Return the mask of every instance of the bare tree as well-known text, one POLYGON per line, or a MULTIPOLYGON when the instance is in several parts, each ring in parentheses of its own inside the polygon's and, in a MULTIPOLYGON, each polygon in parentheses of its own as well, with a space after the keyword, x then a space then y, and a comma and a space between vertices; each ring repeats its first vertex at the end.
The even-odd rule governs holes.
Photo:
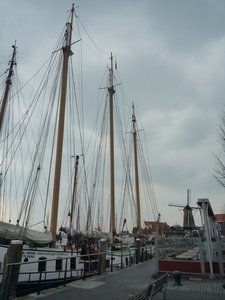
POLYGON ((220 156, 213 154, 215 158, 215 164, 213 168, 212 167, 213 172, 211 174, 221 186, 225 188, 225 111, 224 108, 218 118, 219 122, 217 125, 217 127, 218 141, 221 146, 220 156))

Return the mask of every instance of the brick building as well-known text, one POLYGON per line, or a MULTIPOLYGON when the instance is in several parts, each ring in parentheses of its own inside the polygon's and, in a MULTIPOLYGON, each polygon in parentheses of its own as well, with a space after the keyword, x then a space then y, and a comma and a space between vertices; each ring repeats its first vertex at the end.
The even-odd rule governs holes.
POLYGON ((162 235, 165 230, 170 230, 170 226, 165 222, 149 221, 144 221, 145 228, 143 229, 142 230, 142 234, 146 235, 149 234, 157 234, 157 230, 159 235, 162 235))
POLYGON ((225 236, 225 214, 215 214, 215 221, 218 225, 219 231, 221 235, 221 236, 225 236))

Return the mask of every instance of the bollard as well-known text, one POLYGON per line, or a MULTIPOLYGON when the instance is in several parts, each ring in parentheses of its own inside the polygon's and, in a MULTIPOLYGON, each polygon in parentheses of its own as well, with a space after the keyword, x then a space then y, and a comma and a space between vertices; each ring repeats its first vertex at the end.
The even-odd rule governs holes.
POLYGON ((174 271, 173 274, 173 276, 175 280, 175 284, 173 285, 177 286, 181 286, 182 285, 181 282, 181 275, 182 275, 180 271, 174 271))
POLYGON ((99 272, 99 275, 106 270, 106 253, 105 255, 106 251, 106 239, 100 239, 100 241, 99 252, 103 254, 99 255, 99 264, 98 268, 99 272))
POLYGON ((5 255, 3 269, 3 279, 1 284, 0 295, 0 299, 13 299, 13 297, 16 297, 16 292, 19 275, 20 268, 20 264, 8 266, 6 265, 9 264, 19 263, 21 262, 22 252, 23 243, 19 240, 12 240, 10 246, 7 251, 7 254, 5 255))
POLYGON ((135 241, 136 255, 136 263, 137 265, 140 259, 140 240, 138 237, 135 241))

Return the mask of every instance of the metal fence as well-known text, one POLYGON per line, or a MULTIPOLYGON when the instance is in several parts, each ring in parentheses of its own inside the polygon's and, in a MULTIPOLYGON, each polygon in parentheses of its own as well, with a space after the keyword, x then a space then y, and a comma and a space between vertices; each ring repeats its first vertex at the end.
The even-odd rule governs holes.
POLYGON ((40 294, 41 290, 47 289, 62 285, 64 286, 68 283, 77 280, 84 280, 90 276, 96 275, 100 276, 103 272, 112 272, 116 270, 125 268, 142 261, 149 259, 151 257, 144 248, 138 250, 133 248, 128 250, 110 251, 99 253, 97 255, 97 259, 93 260, 90 255, 80 255, 68 257, 63 257, 59 264, 59 258, 53 259, 47 259, 40 261, 6 264, 7 272, 3 273, 6 274, 2 280, 2 284, 0 294, 0 300, 11 299, 12 295, 11 290, 12 285, 17 285, 16 292, 16 297, 20 297, 32 293, 40 294), (12 282, 14 271, 18 264, 23 271, 27 265, 35 267, 30 267, 28 272, 24 271, 19 273, 19 277, 18 282, 12 282), (39 267, 44 264, 47 265, 54 265, 55 269, 54 271, 47 268, 39 267), (75 258, 76 262, 74 264, 75 268, 71 268, 70 260, 75 258))

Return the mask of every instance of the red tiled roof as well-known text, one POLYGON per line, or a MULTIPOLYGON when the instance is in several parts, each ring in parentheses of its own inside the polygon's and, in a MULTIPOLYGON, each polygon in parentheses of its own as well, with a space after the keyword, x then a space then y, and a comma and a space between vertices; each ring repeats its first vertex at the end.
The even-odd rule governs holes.
MULTIPOLYGON (((158 222, 150 221, 146 221, 144 222, 146 226, 149 226, 150 225, 154 231, 156 231, 158 222)), ((159 229, 163 230, 170 229, 170 226, 165 222, 159 222, 159 229)))
POLYGON ((215 221, 218 222, 225 222, 225 214, 216 214, 215 217, 215 221))

